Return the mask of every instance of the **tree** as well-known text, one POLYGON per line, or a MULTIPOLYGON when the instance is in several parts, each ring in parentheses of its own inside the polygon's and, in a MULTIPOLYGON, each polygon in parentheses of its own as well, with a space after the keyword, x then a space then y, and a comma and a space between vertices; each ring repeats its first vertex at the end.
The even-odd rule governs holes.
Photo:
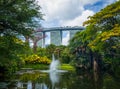
POLYGON ((112 59, 113 60, 108 60, 110 64, 116 65, 120 64, 120 61, 117 60, 120 59, 119 53, 120 51, 120 1, 118 1, 114 3, 110 5, 109 5, 103 9, 99 12, 94 15, 89 17, 89 20, 85 21, 84 24, 84 25, 88 26, 86 28, 86 30, 76 34, 72 40, 70 42, 70 47, 72 51, 73 49, 73 53, 75 52, 78 56, 79 58, 81 53, 80 54, 84 48, 85 50, 86 57, 89 53, 91 55, 90 57, 93 61, 94 67, 93 65, 94 70, 98 70, 99 65, 100 66, 102 59, 105 61, 108 59, 112 59), (115 62, 116 61, 118 62, 115 62))
MULTIPOLYGON (((104 59, 110 59, 115 60, 113 59, 117 60, 120 59, 119 53, 120 51, 120 5, 119 7, 120 1, 118 1, 114 3, 110 5, 109 5, 105 8, 101 10, 101 11, 97 13, 93 16, 89 17, 90 19, 84 23, 84 25, 88 25, 88 26, 92 25, 92 27, 96 29, 93 30, 96 31, 92 34, 88 34, 88 36, 93 37, 93 40, 90 41, 88 45, 94 52, 97 51, 99 52, 99 54, 103 55, 104 59), (94 33, 94 38, 93 36, 94 33)), ((93 29, 90 29, 91 32, 93 29)), ((119 64, 118 62, 117 64, 119 64)))
POLYGON ((8 66, 7 68, 11 68, 9 67, 13 65, 10 64, 10 62, 12 63, 16 61, 15 59, 20 59, 19 55, 24 52, 25 52, 25 49, 29 46, 26 46, 26 44, 20 40, 20 38, 22 35, 25 36, 30 36, 33 31, 33 27, 37 26, 34 24, 36 23, 35 18, 42 19, 42 15, 40 11, 40 7, 35 0, 0 0, 0 51, 0 60, 4 60, 2 61, 0 61, 0 68, 3 67, 1 68, 8 66), (9 63, 10 65, 8 65, 9 63))
POLYGON ((28 27, 32 26, 30 25, 33 24, 35 22, 34 18, 37 17, 35 18, 40 18, 41 20, 41 15, 42 15, 39 11, 40 7, 36 4, 35 0, 8 0, 10 1, 6 0, 1 0, 0 3, 0 29, 1 29, 0 32, 2 34, 9 34, 7 33, 11 34, 18 35, 16 34, 29 35, 29 32, 30 34, 32 29, 28 27))
POLYGON ((70 46, 70 52, 74 55, 76 55, 74 57, 76 58, 74 59, 76 63, 76 66, 79 67, 81 67, 79 66, 83 67, 87 69, 88 68, 92 68, 93 64, 93 55, 90 48, 87 46, 90 40, 91 39, 88 40, 89 37, 87 35, 88 31, 84 30, 85 31, 81 31, 75 34, 75 35, 70 41, 69 48, 70 46))
MULTIPOLYGON (((119 1, 114 3, 110 5, 109 5, 105 8, 101 10, 101 11, 97 13, 93 16, 90 17, 90 20, 86 21, 84 24, 84 25, 88 24, 86 25, 92 25, 94 29, 95 32, 93 34, 96 36, 92 39, 94 40, 90 42, 89 45, 93 50, 102 51, 110 53, 110 55, 114 55, 112 54, 111 54, 109 49, 107 48, 111 48, 111 50, 114 50, 113 46, 114 47, 118 47, 118 44, 120 44, 119 42, 120 32, 119 28, 120 26, 120 11, 119 13, 120 9, 120 5, 119 7, 120 1, 119 1)), ((92 34, 90 34, 88 35, 92 37, 92 34)))
POLYGON ((44 33, 43 35, 38 33, 38 32, 42 32, 42 29, 39 29, 35 31, 34 30, 33 37, 31 37, 31 38, 33 42, 33 52, 36 53, 37 49, 37 42, 42 39, 45 39, 46 35, 44 33))
POLYGON ((52 59, 52 53, 53 55, 56 48, 57 47, 53 44, 51 44, 47 46, 46 49, 46 53, 48 58, 52 59))
POLYGON ((65 48, 61 50, 61 56, 60 56, 62 64, 63 63, 69 63, 73 60, 70 59, 72 59, 72 55, 71 55, 68 47, 63 47, 65 48))

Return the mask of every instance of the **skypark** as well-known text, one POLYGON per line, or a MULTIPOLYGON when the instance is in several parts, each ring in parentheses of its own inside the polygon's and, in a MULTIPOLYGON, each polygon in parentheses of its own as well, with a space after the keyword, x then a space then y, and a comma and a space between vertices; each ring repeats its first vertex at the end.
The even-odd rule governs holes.
POLYGON ((69 40, 73 37, 76 32, 86 29, 83 27, 70 27, 66 26, 68 27, 59 27, 45 28, 41 28, 35 31, 35 33, 41 33, 43 38, 42 41, 43 42, 39 42, 42 44, 42 47, 45 47, 45 37, 47 32, 50 32, 50 44, 58 45, 56 46, 62 45, 63 36, 63 32, 65 31, 69 31, 69 40))
POLYGON ((67 26, 68 27, 58 27, 46 28, 41 28, 35 31, 38 32, 46 32, 57 31, 61 31, 74 30, 84 30, 86 28, 77 26, 74 27, 71 27, 67 26))

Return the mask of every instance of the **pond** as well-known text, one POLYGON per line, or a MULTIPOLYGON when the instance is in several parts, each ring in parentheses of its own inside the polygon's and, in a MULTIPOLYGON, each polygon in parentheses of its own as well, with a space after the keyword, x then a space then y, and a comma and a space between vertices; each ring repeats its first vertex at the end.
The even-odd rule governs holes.
POLYGON ((120 89, 120 84, 119 80, 114 78, 108 74, 106 74, 99 76, 93 74, 87 73, 78 73, 74 71, 74 72, 67 71, 59 72, 54 72, 56 71, 50 72, 46 72, 38 70, 35 70, 25 71, 22 70, 18 72, 13 76, 14 77, 10 76, 10 80, 8 79, 0 79, 0 89, 120 89))

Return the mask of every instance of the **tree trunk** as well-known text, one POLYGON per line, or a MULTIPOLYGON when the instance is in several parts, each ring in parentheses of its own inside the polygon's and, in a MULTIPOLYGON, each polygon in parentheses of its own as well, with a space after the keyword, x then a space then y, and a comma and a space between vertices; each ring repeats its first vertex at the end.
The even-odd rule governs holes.
POLYGON ((90 54, 90 69, 93 69, 93 54, 91 50, 89 56, 90 54))
POLYGON ((37 49, 37 42, 34 42, 33 45, 33 52, 36 53, 37 49))
POLYGON ((98 63, 96 58, 94 58, 93 61, 93 68, 94 72, 98 72, 99 71, 98 68, 98 63))

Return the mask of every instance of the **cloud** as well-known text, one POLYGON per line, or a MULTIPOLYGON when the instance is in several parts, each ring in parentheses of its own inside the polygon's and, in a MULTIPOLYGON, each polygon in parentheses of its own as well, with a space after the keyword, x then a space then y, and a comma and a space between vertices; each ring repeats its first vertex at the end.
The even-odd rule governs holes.
POLYGON ((45 13, 46 17, 45 15, 45 19, 49 21, 53 19, 69 19, 73 18, 77 15, 80 14, 83 9, 83 8, 81 5, 80 7, 79 0, 74 1, 72 0, 39 0, 39 2, 42 8, 43 13, 45 13))
MULTIPOLYGON (((116 1, 119 1, 117 0, 37 0, 39 5, 42 7, 42 13, 46 15, 43 17, 45 20, 42 25, 45 27, 51 27, 60 26, 64 24, 65 25, 70 25, 68 26, 72 25, 72 26, 80 24, 78 25, 81 25, 86 19, 87 21, 87 17, 90 15, 93 15, 95 12, 93 10, 85 9, 85 6, 89 6, 87 5, 94 7, 94 5, 98 4, 96 5, 100 4, 101 8, 100 7, 98 8, 99 10, 106 6, 107 5, 112 3, 116 1), (101 3, 98 2, 103 2, 101 3)), ((97 11, 97 10, 93 8, 93 9, 97 11)))
POLYGON ((46 26, 51 26, 48 24, 50 24, 54 25, 54 21, 57 21, 57 25, 61 25, 62 20, 63 21, 67 21, 67 20, 69 21, 75 19, 75 18, 81 16, 84 11, 84 6, 88 4, 93 4, 97 2, 98 1, 100 0, 37 0, 40 5, 42 8, 42 13, 46 14, 45 15, 44 17, 46 26))
POLYGON ((83 13, 74 19, 73 20, 63 21, 61 23, 62 26, 82 26, 83 22, 87 20, 88 17, 93 15, 94 13, 94 12, 89 10, 85 10, 84 12, 83 10, 83 13))

